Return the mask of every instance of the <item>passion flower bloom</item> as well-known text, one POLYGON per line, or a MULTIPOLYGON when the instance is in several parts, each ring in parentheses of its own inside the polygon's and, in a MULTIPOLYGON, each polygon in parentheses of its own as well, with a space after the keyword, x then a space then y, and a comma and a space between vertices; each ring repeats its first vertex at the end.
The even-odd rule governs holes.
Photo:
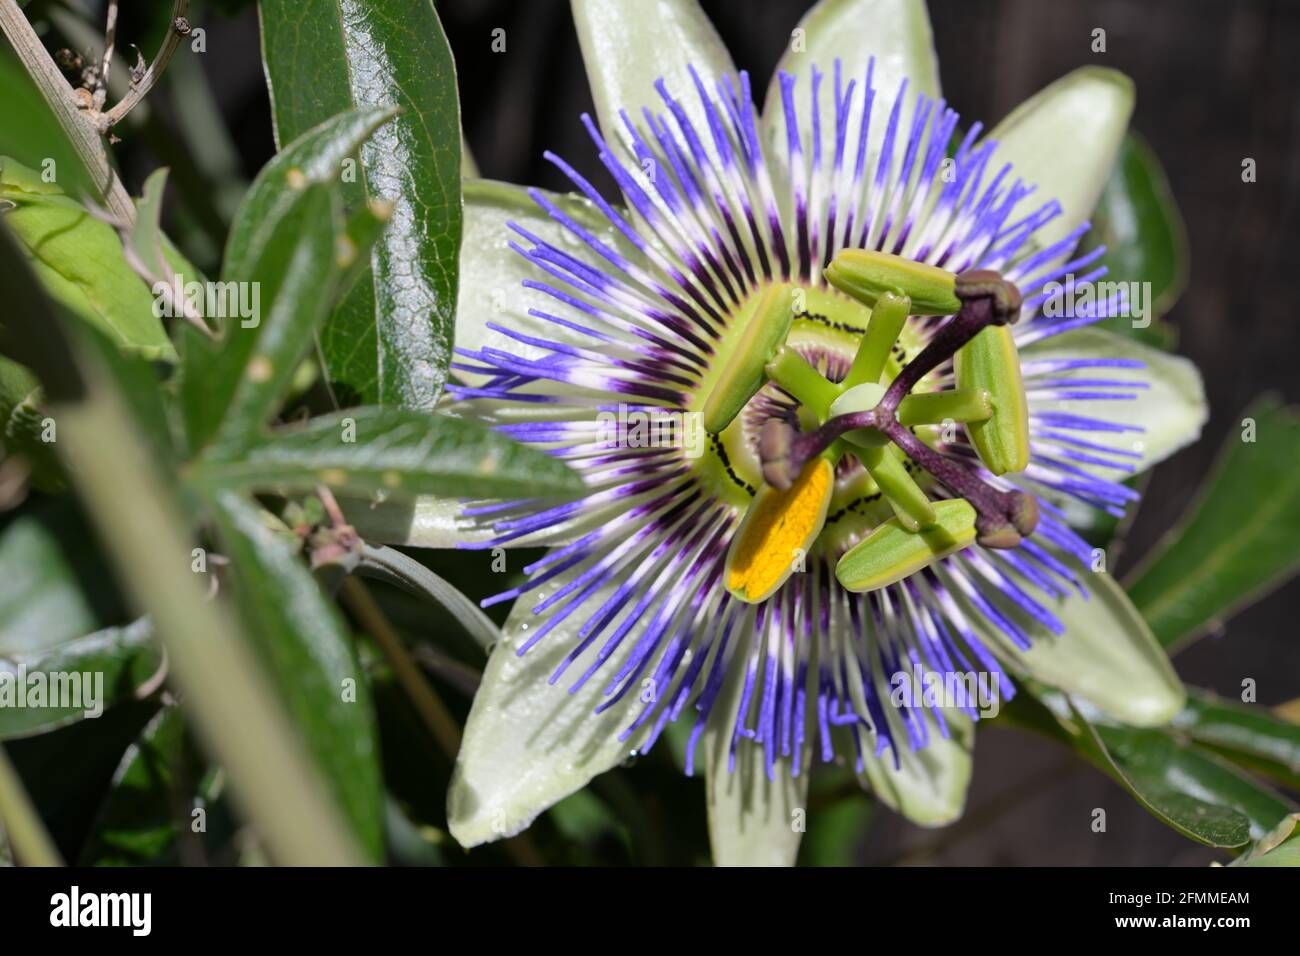
POLYGON ((1057 283, 1076 289, 1101 278, 1100 251, 1076 252, 1132 111, 1131 83, 1108 69, 1080 69, 1044 89, 991 131, 962 122, 941 96, 925 7, 906 0, 824 0, 801 21, 759 111, 749 75, 737 71, 694 0, 574 0, 575 17, 599 118, 581 118, 621 196, 605 197, 564 158, 546 154, 574 185, 571 197, 493 183, 467 182, 453 409, 555 453, 582 474, 589 490, 579 501, 423 502, 404 538, 406 543, 477 548, 553 545, 521 569, 496 599, 515 602, 470 715, 449 798, 451 832, 466 846, 512 834, 595 775, 655 745, 671 725, 686 772, 705 771, 717 860, 791 862, 809 773, 826 762, 851 766, 876 797, 923 825, 959 816, 970 771, 973 723, 1023 677, 1064 690, 1129 724, 1160 724, 1179 709, 1183 691, 1167 660, 1075 524, 1123 511, 1137 495, 1123 481, 1195 438, 1205 414, 1198 376, 1187 363, 1089 325, 1124 308, 1122 292, 1041 310, 1057 283), (974 674, 988 695, 944 695, 974 674))

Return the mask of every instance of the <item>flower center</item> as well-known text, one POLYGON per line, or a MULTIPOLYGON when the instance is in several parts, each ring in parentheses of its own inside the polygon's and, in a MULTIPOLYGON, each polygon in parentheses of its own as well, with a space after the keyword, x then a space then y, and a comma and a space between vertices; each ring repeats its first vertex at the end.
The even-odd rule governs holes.
POLYGON ((1017 352, 1006 326, 1018 318, 1021 302, 1017 287, 992 271, 956 274, 899 257, 865 250, 845 250, 824 273, 836 291, 782 285, 766 287, 741 309, 695 402, 729 476, 753 495, 729 553, 728 586, 742 601, 759 602, 778 588, 817 542, 836 496, 848 492, 857 471, 892 512, 842 558, 836 573, 847 588, 868 591, 891 577, 890 567, 876 567, 870 555, 924 565, 976 540, 988 547, 1013 547, 1037 525, 1037 508, 1031 495, 991 487, 974 471, 940 453, 917 433, 918 426, 965 424, 977 453, 994 475, 1024 468, 1028 450, 1027 420, 1017 352), (927 492, 938 484, 967 507, 945 509, 943 522, 927 492), (958 387, 938 391, 932 372, 951 361, 958 387), (913 315, 953 317, 928 325, 907 321, 913 315))

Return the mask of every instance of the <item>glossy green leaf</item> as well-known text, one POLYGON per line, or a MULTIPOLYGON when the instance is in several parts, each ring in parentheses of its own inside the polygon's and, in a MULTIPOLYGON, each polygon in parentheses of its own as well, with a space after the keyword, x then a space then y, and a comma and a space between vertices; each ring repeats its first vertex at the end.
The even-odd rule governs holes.
POLYGON ((55 184, 44 182, 39 171, 24 167, 9 157, 0 157, 0 214, 19 239, 30 264, 51 297, 79 318, 109 334, 117 344, 153 358, 173 356, 174 352, 155 309, 154 297, 145 282, 131 269, 116 231, 68 196, 55 184))
POLYGON ((212 454, 228 455, 257 437, 284 393, 315 330, 328 312, 341 268, 336 258, 337 196, 325 185, 308 185, 298 192, 292 207, 280 217, 259 259, 249 264, 250 272, 226 275, 242 298, 240 311, 250 313, 228 322, 221 341, 214 345, 195 334, 187 335, 182 362, 181 404, 192 455, 212 445, 212 454))
POLYGON ((697 0, 642 0, 632 5, 619 0, 571 0, 573 17, 600 128, 611 143, 625 142, 626 132, 619 117, 620 109, 639 122, 643 106, 660 113, 664 104, 654 85, 662 77, 670 93, 679 98, 697 131, 709 129, 688 68, 694 66, 706 83, 723 76, 736 76, 731 57, 697 0))
POLYGON ((470 492, 479 497, 530 497, 579 493, 584 487, 579 477, 560 460, 537 449, 516 442, 494 430, 473 421, 404 410, 369 406, 315 418, 303 425, 283 428, 241 450, 236 457, 197 467, 194 480, 211 486, 255 488, 261 490, 309 490, 319 484, 350 493, 383 492, 390 495, 436 494, 458 499, 470 492))
POLYGON ((258 511, 232 491, 216 495, 217 524, 246 632, 289 713, 295 720, 360 843, 376 858, 382 849, 384 811, 375 724, 367 681, 348 633, 338 613, 300 559, 264 525, 258 511))
POLYGON ((1096 725, 1093 729, 1128 786, 1147 804, 1192 836, 1214 846, 1235 847, 1268 831, 1294 807, 1290 803, 1212 755, 1183 744, 1164 732, 1096 725))
POLYGON ((112 866, 178 864, 179 860, 174 850, 179 825, 188 826, 192 822, 188 812, 193 809, 193 796, 182 796, 187 751, 184 722, 175 707, 165 707, 157 713, 122 757, 95 823, 91 840, 82 852, 81 862, 85 865, 112 866))
POLYGON ((1248 408, 1223 445, 1216 464, 1202 486, 1195 504, 1135 571, 1128 585, 1130 596, 1165 647, 1179 645, 1199 635, 1208 625, 1224 620, 1300 571, 1300 539, 1294 531, 1300 524, 1300 419, 1293 407, 1284 407, 1273 397, 1263 397, 1248 408))
POLYGON ((241 201, 230 230, 223 259, 223 270, 226 275, 250 274, 264 253, 280 220, 293 206, 299 188, 306 183, 328 185, 342 182, 343 165, 377 129, 395 115, 397 108, 376 106, 341 113, 304 132, 278 152, 260 171, 241 201))
POLYGON ((142 619, 126 627, 112 627, 51 645, 38 652, 12 654, 7 635, 0 638, 0 741, 45 733, 84 719, 98 718, 108 706, 131 699, 162 676, 163 659, 148 620, 142 619))
POLYGON ((445 379, 452 346, 461 227, 459 111, 454 64, 432 0, 264 0, 261 4, 262 45, 278 142, 286 143, 340 112, 368 107, 400 107, 401 116, 379 128, 361 149, 361 175, 342 185, 348 206, 356 208, 366 197, 396 204, 391 225, 373 251, 370 273, 360 276, 320 333, 321 349, 335 392, 344 403, 375 402, 432 410, 445 379))
MULTIPOLYGON (((907 123, 918 92, 937 99, 940 95, 939 65, 935 54, 929 17, 924 0, 822 0, 805 14, 789 37, 777 69, 796 76, 794 92, 803 129, 805 155, 812 155, 807 131, 810 119, 811 73, 815 66, 824 76, 819 98, 820 128, 823 161, 835 155, 836 118, 833 91, 835 63, 840 60, 844 85, 856 80, 853 104, 848 117, 849 129, 856 131, 861 121, 862 90, 870 57, 875 58, 871 82, 877 93, 867 148, 866 169, 875 170, 886 128, 885 120, 905 78, 908 82, 902 122, 907 123)), ((766 92, 762 120, 769 161, 786 179, 786 131, 779 82, 775 71, 766 92)), ((897 138, 895 163, 901 162, 906 137, 897 138)), ((784 201, 788 190, 777 187, 777 196, 784 201)))
POLYGON ((1275 780, 1293 789, 1300 789, 1300 726, 1273 715, 1267 708, 1224 700, 1204 691, 1192 691, 1184 709, 1172 722, 1172 727, 1202 746, 1226 757, 1236 763, 1275 780))
MULTIPOLYGON (((1131 370, 1108 369, 1108 378, 1132 379, 1135 383, 1145 383, 1145 387, 1136 389, 1132 399, 1103 399, 1082 404, 1070 401, 1034 399, 1034 412, 1053 411, 1080 414, 1143 429, 1140 433, 1124 433, 1111 440, 1114 447, 1139 454, 1131 462, 1138 472, 1144 471, 1196 440, 1209 414, 1200 373, 1190 361, 1104 330, 1085 328, 1066 332, 1024 348, 1021 361, 1068 358, 1129 359, 1143 362, 1143 367, 1131 370)), ((1075 370, 1052 376, 1064 381, 1091 376, 1089 370, 1075 370)), ((1100 469, 1111 480, 1123 480, 1130 474, 1112 469, 1100 469)))
POLYGON ((1020 200, 1005 221, 1016 222, 1052 198, 1059 202, 1063 213, 1035 231, 1033 240, 1042 249, 1065 237, 1081 223, 1089 219, 1113 167, 1136 99, 1131 79, 1112 69, 1090 66, 1077 69, 1060 78, 1017 107, 987 135, 999 144, 987 168, 995 170, 1008 162, 1013 164, 1013 175, 1037 186, 1036 192, 1020 200))
POLYGON ((1030 686, 1030 693, 1020 695, 1003 710, 1012 723, 1043 734, 1071 749, 1116 780, 1152 814, 1187 837, 1213 847, 1237 848, 1267 832, 1293 809, 1286 800, 1216 756, 1167 731, 1096 723, 1060 694, 1030 686))
POLYGON ((1143 295, 1151 325, 1145 328, 1136 327, 1133 318, 1116 317, 1103 320, 1099 326, 1160 347, 1169 345, 1174 331, 1159 320, 1173 305, 1186 286, 1189 254, 1185 226, 1163 168, 1146 140, 1131 130, 1124 139, 1117 162, 1104 188, 1092 218, 1092 227, 1080 243, 1080 255, 1104 245, 1106 250, 1098 264, 1108 269, 1104 282, 1149 283, 1149 292, 1143 295))

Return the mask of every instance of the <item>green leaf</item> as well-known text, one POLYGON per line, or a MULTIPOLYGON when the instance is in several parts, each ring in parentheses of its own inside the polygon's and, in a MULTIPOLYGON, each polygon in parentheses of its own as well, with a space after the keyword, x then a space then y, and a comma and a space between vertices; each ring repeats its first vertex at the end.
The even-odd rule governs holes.
POLYGON ((372 107, 341 113, 303 133, 282 149, 262 168, 244 196, 232 224, 224 253, 223 270, 227 275, 249 275, 264 254, 279 222, 293 206, 298 190, 303 183, 327 185, 340 182, 343 162, 354 154, 376 129, 395 115, 396 107, 372 107))
POLYGON ((150 289, 130 268, 116 230, 93 215, 54 184, 44 182, 38 171, 24 167, 9 157, 0 157, 0 214, 19 239, 29 263, 52 298, 87 323, 107 333, 118 344, 152 358, 169 358, 175 353, 158 316, 150 289))
POLYGON ((60 643, 95 630, 102 622, 89 586, 97 574, 97 557, 85 547, 84 536, 90 533, 84 522, 68 508, 47 507, 23 512, 8 523, 0 534, 0 656, 40 653, 60 643))
POLYGON ((1300 570, 1300 539, 1294 532, 1300 521, 1300 420, 1294 407, 1283 407, 1275 397, 1265 396, 1244 411, 1242 432, 1234 428, 1220 450, 1218 460, 1198 493, 1197 501, 1134 572, 1127 587, 1131 597, 1164 647, 1181 645, 1266 594, 1300 570), (1253 441, 1242 440, 1249 427, 1253 441))
POLYGON ((1293 867, 1300 866, 1300 813, 1293 813, 1284 818, 1275 828, 1263 836, 1245 853, 1230 865, 1271 867, 1276 866, 1293 867))
POLYGON ((0 59, 0 89, 4 90, 5 121, 0 126, 0 155, 12 156, 27 167, 50 169, 61 187, 77 198, 99 198, 100 194, 58 121, 34 83, 16 58, 7 55, 0 59))
POLYGON ((258 511, 233 492, 216 495, 216 519, 246 631, 284 705, 295 720, 359 841, 377 859, 382 850, 384 810, 375 725, 368 684, 346 629, 337 612, 299 558, 263 524, 258 511))
POLYGON ((987 135, 999 144, 987 166, 994 171, 1007 162, 1013 164, 1012 175, 1038 187, 1034 193, 1018 201, 1006 221, 1015 222, 1050 199, 1059 201, 1063 213, 1035 231, 1034 240, 1042 249, 1061 239, 1090 217, 1113 167, 1136 99, 1131 79, 1112 69, 1089 66, 1072 71, 1018 106, 987 135))
POLYGON ((187 753, 184 722, 175 707, 160 709, 122 757, 94 826, 93 836, 81 855, 82 865, 175 865, 179 862, 173 849, 180 824, 190 824, 189 810, 193 809, 193 796, 181 794, 187 753))
POLYGON ((254 442, 235 457, 197 467, 194 480, 213 486, 284 490, 309 490, 319 484, 350 493, 384 492, 393 495, 436 494, 451 497, 531 497, 581 492, 581 479, 560 460, 537 449, 522 445, 477 422, 438 415, 370 406, 316 418, 303 425, 284 428, 254 442))
POLYGON ((126 627, 114 627, 53 644, 40 652, 11 654, 7 638, 0 641, 0 740, 25 737, 48 732, 86 718, 98 718, 109 705, 135 698, 138 691, 159 676, 164 662, 149 622, 143 618, 126 627), (33 696, 40 687, 40 702, 33 696), (56 695, 67 703, 57 705, 56 695))
POLYGON ((1135 328, 1132 318, 1118 317, 1103 320, 1099 326, 1159 346, 1167 346, 1174 332, 1159 320, 1173 305, 1186 287, 1189 255, 1185 226, 1163 168, 1146 140, 1131 130, 1121 146, 1119 157, 1102 192, 1092 220, 1092 227, 1080 243, 1080 255, 1104 245, 1106 250, 1098 264, 1108 267, 1104 282, 1149 283, 1150 293, 1146 303, 1152 325, 1146 329, 1135 328))
POLYGON ((37 490, 52 493, 63 491, 66 483, 52 443, 44 441, 48 414, 44 408, 44 397, 36 378, 27 368, 0 355, 0 450, 6 458, 21 454, 30 468, 28 479, 37 490))
POLYGON ((342 185, 348 206, 357 207, 367 197, 396 204, 392 222, 373 252, 370 272, 359 277, 320 334, 321 350, 335 390, 346 403, 377 402, 430 411, 439 396, 451 356, 461 227, 459 113, 454 64, 432 0, 264 0, 260 5, 263 51, 278 142, 285 143, 342 111, 375 106, 400 106, 402 115, 380 129, 361 149, 362 176, 342 185))
POLYGON ((1224 848, 1238 847, 1265 833, 1293 809, 1287 801, 1216 756, 1167 731, 1096 723, 1060 694, 1029 686, 1030 693, 1020 695, 1003 711, 1011 721, 1060 742, 1115 779, 1151 813, 1182 834, 1207 845, 1224 848))
POLYGON ((328 186, 307 184, 296 196, 291 208, 280 217, 259 258, 248 265, 251 271, 226 275, 252 315, 228 323, 220 343, 215 346, 191 331, 183 337, 181 404, 192 455, 212 444, 214 455, 230 454, 258 436, 287 387, 317 327, 329 309, 341 268, 336 258, 337 198, 328 186))
POLYGON ((1172 722, 1172 727, 1202 746, 1226 757, 1235 763, 1271 778, 1293 789, 1300 789, 1300 726, 1277 717, 1264 707, 1245 705, 1220 699, 1207 692, 1193 690, 1184 709, 1172 722))

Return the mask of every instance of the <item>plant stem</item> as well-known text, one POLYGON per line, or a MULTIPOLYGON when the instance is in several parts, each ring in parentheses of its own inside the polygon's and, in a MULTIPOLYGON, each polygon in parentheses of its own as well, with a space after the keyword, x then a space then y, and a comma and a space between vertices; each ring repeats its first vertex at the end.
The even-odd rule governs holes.
POLYGON ((124 223, 133 223, 135 218, 134 204, 112 166, 101 134, 79 104, 72 88, 67 82, 14 0, 0 0, 0 28, 5 34, 26 71, 37 86, 99 191, 110 212, 124 223))
POLYGON ((447 609, 483 649, 487 650, 500 640, 500 631, 492 620, 474 603, 448 582, 414 559, 390 547, 369 545, 363 542, 358 574, 391 583, 416 596, 430 599, 447 609))
POLYGON ((25 866, 58 867, 63 865, 60 855, 44 826, 4 748, 0 746, 0 819, 18 863, 25 866))
POLYGON ((387 619, 363 582, 351 577, 344 580, 340 592, 340 597, 365 631, 377 645, 428 731, 449 758, 454 759, 460 747, 461 736, 459 727, 447 707, 426 679, 393 626, 387 619))

